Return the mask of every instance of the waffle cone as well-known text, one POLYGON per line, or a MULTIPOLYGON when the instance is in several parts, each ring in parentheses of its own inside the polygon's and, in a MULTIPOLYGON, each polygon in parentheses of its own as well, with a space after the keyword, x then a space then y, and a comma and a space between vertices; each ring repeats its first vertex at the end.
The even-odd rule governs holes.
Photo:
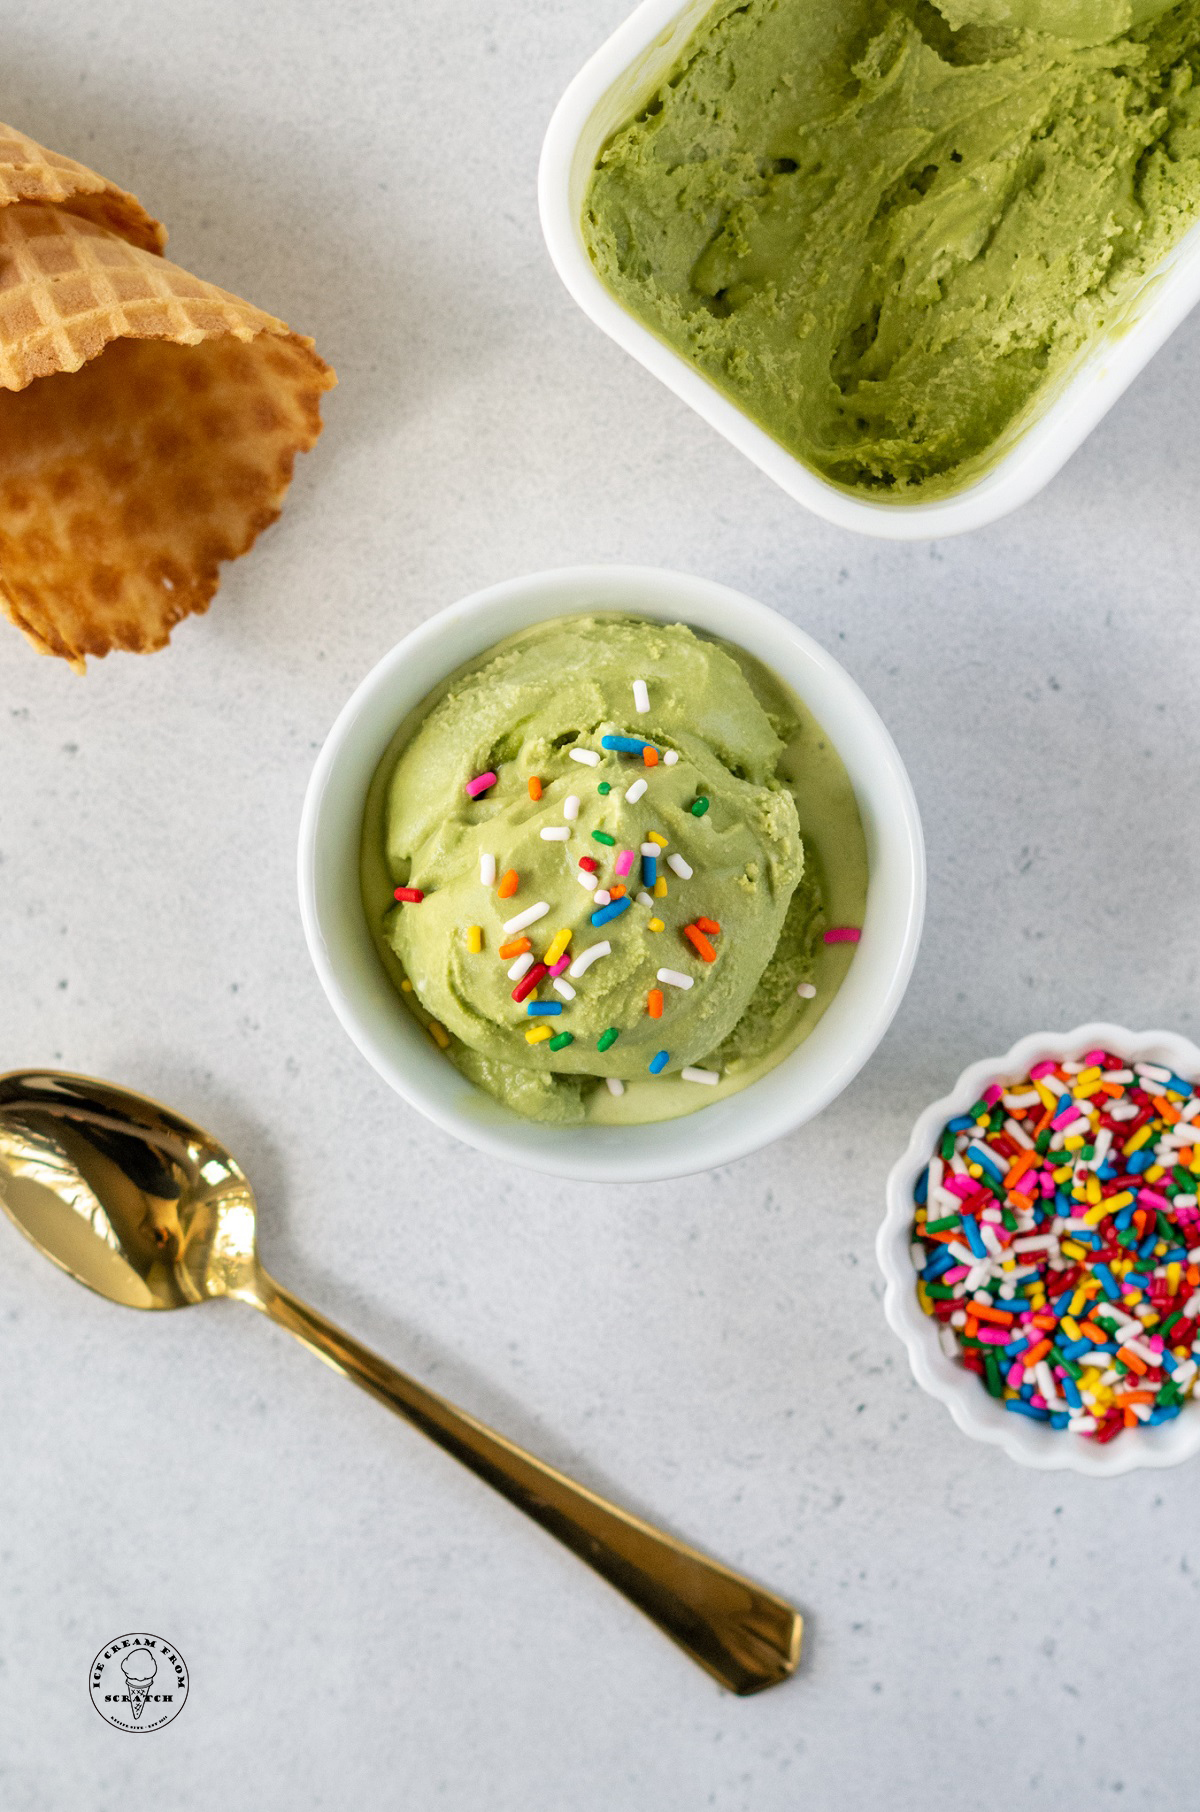
POLYGON ((76 664, 118 648, 146 652, 164 646, 176 622, 206 608, 219 583, 219 562, 240 556, 279 514, 297 452, 311 447, 320 432, 319 396, 336 381, 309 341, 252 305, 186 272, 160 255, 164 232, 135 200, 86 169, 0 127, 0 605, 38 648, 76 664))

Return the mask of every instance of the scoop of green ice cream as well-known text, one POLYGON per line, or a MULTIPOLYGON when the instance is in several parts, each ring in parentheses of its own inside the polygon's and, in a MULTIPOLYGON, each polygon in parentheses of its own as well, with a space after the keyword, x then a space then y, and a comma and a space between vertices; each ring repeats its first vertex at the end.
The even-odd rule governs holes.
POLYGON ((460 1042, 450 1052, 468 1075, 519 1111, 541 1118, 578 1118, 581 1078, 644 1078, 657 1051, 669 1051, 668 1072, 698 1062, 718 1047, 740 1021, 774 952, 804 866, 796 803, 776 774, 784 744, 741 667, 722 647, 684 628, 604 616, 575 618, 534 628, 458 677, 420 725, 396 762, 385 797, 386 859, 393 882, 423 890, 424 899, 392 908, 385 933, 424 1007, 460 1042), (511 937, 528 936, 536 958, 567 928, 572 962, 604 942, 611 949, 579 975, 562 975, 574 998, 564 999, 547 976, 535 996, 563 1008, 555 1018, 531 1018, 499 949, 511 937), (624 885, 629 905, 605 924, 591 922, 600 908, 579 880, 584 856, 596 862, 598 886, 624 885), (667 840, 656 869, 667 891, 643 900, 641 849, 653 832, 667 840), (698 916, 713 921, 715 961, 705 961, 683 932, 698 916), (639 754, 604 750, 604 738, 647 740, 663 759, 649 767, 639 754), (496 880, 514 870, 520 883, 508 899, 480 879, 482 857, 494 857, 496 880), (467 795, 467 782, 492 771, 497 783, 477 799, 467 795), (526 928, 506 933, 505 925, 541 904, 548 909, 526 928), (526 1032, 542 1025, 568 1044, 527 1043, 526 1032), (650 710, 637 711, 633 681, 645 682, 650 710), (661 1019, 646 1010, 653 988, 665 997, 661 1019), (658 980, 660 968, 688 978, 686 989, 658 980), (632 870, 618 875, 620 852, 633 852, 632 870), (482 930, 482 950, 471 950, 470 927, 482 930), (672 856, 692 871, 686 878, 667 864, 672 856), (601 1052, 597 1042, 612 1028, 619 1034, 601 1052), (575 760, 576 750, 600 757, 596 765, 575 760))
POLYGON ((1177 0, 934 0, 944 17, 956 31, 966 25, 1014 27, 1055 36, 1065 41, 1083 45, 1101 44, 1167 12, 1177 0))

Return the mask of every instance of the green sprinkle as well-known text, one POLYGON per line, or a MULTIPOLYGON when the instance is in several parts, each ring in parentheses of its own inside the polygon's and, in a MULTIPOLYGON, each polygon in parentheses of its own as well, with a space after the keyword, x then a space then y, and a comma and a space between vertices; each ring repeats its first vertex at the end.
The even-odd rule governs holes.
POLYGON ((608 795, 611 791, 611 783, 606 781, 599 783, 598 792, 602 795, 608 795))
POLYGON ((960 1218, 956 1213, 933 1221, 927 1220, 922 1231, 926 1233, 934 1233, 948 1231, 960 1225, 960 1218))
POLYGON ((593 839, 607 846, 614 846, 616 840, 613 836, 606 832, 598 830, 594 830, 591 834, 593 839))
POLYGON ((1182 1310, 1175 1310, 1161 1325, 1157 1331, 1165 1338, 1182 1317, 1182 1310))
POLYGON ((990 1118, 991 1111, 986 1102, 980 1099, 967 1109, 967 1116, 977 1121, 986 1120, 990 1118))
POLYGON ((985 1354, 985 1371, 987 1388, 990 1394, 996 1398, 1002 1397, 1004 1388, 999 1366, 994 1349, 989 1346, 985 1354))
POLYGON ((1195 1176, 1181 1166, 1174 1166, 1172 1174, 1180 1189, 1191 1194, 1197 1180, 1195 1176))
POLYGON ((954 1292, 952 1287, 935 1283, 925 1285, 927 1294, 934 1300, 954 1300, 954 1292))
POLYGON ((575 1040, 572 1033, 564 1031, 552 1038, 549 1042, 549 1050, 556 1051, 562 1049, 571 1044, 575 1040))
POLYGON ((597 1050, 601 1052, 606 1051, 617 1039, 619 1035, 619 1029, 615 1027, 608 1027, 601 1035, 597 1042, 597 1050))
POLYGON ((940 1149, 940 1155, 946 1161, 954 1155, 955 1147, 955 1138, 953 1134, 947 1131, 942 1137, 940 1149))
POLYGON ((690 809, 692 814, 697 817, 701 817, 708 811, 710 803, 709 798, 701 796, 695 800, 690 809))

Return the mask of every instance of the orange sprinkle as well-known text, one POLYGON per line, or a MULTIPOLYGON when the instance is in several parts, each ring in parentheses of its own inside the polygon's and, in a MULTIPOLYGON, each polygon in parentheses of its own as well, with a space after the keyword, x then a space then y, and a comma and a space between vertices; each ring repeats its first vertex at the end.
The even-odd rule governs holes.
POLYGON ((1081 1333, 1098 1344, 1104 1344, 1107 1338, 1102 1329, 1094 1322, 1090 1320, 1085 1320, 1079 1323, 1081 1333))
POLYGON ((1004 1180, 1006 1189, 1013 1189, 1028 1169, 1040 1162, 1039 1154, 1034 1150, 1027 1150, 1022 1152, 1013 1161, 1004 1180))
POLYGON ((650 1016, 657 1019, 662 1017, 663 1012, 664 998, 662 991, 658 989, 654 989, 649 992, 648 999, 648 1011, 650 1016))
POLYGON ((695 922, 699 930, 711 936, 720 934, 721 928, 719 923, 705 917, 698 917, 695 922))
POLYGON ((1122 1346, 1118 1351, 1116 1357, 1130 1369, 1143 1376, 1148 1370, 1146 1363, 1126 1346, 1122 1346))
POLYGON ((1200 1285, 1200 1265, 1194 1264, 1189 1264, 1186 1273, 1186 1277, 1189 1284, 1194 1288, 1200 1285))
POLYGON ((497 888, 497 896, 502 899, 511 898, 519 888, 519 876, 515 870, 509 869, 502 877, 497 888))
POLYGON ((1131 1428, 1136 1425, 1138 1419, 1132 1408, 1128 1408, 1124 1410, 1124 1423, 1126 1428, 1131 1428))
POLYGON ((626 892, 625 884, 617 883, 608 888, 611 900, 615 900, 624 896, 626 892))
POLYGON ((974 1303, 969 1313, 977 1320, 983 1320, 1004 1327, 1011 1326, 1015 1318, 1012 1312, 1003 1310, 987 1305, 974 1303))
POLYGON ((541 799, 543 790, 540 778, 536 776, 531 776, 528 781, 528 792, 531 800, 536 801, 541 799))
POLYGON ((1009 1192, 1007 1200, 1011 1206, 1027 1211, 1033 1206, 1035 1198, 1020 1191, 1015 1190, 1009 1192))
POLYGON ((713 963, 716 959, 716 953, 712 945, 696 925, 689 924, 683 928, 683 934, 706 963, 713 963))
POLYGON ((1135 1403, 1151 1403, 1155 1401, 1156 1394, 1155 1390, 1129 1390, 1121 1393, 1119 1400, 1122 1405, 1131 1405, 1135 1403))
POLYGON ((978 1334, 978 1321, 969 1313, 963 1330, 964 1336, 969 1339, 977 1338, 978 1334))
POLYGON ((531 941, 526 937, 521 937, 507 941, 500 946, 497 953, 499 958, 503 960, 508 960, 520 955, 531 949, 531 941))
POLYGON ((1023 1365, 1027 1370, 1033 1367, 1050 1352, 1051 1344, 1050 1340, 1043 1340, 1019 1355, 1023 1365))
POLYGON ((644 764, 648 767, 652 767, 658 764, 659 759, 657 751, 648 745, 643 748, 643 758, 644 764))

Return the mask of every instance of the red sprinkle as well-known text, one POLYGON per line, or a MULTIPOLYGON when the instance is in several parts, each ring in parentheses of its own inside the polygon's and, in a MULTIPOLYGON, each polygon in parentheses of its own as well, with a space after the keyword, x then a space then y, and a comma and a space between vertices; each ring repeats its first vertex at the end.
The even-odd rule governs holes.
POLYGON ((579 858, 578 866, 588 872, 593 873, 598 872, 598 865, 597 861, 589 856, 583 856, 579 858))
POLYGON ((538 963, 533 965, 512 991, 512 999, 519 1003, 524 1001, 535 989, 548 972, 547 966, 543 963, 538 963))
POLYGON ((860 941, 861 933, 859 928, 851 927, 835 927, 825 930, 824 939, 825 944, 842 943, 856 943, 860 941))
POLYGON ((395 900, 410 903, 420 903, 425 897, 422 890, 409 887, 397 887, 394 892, 395 900))

